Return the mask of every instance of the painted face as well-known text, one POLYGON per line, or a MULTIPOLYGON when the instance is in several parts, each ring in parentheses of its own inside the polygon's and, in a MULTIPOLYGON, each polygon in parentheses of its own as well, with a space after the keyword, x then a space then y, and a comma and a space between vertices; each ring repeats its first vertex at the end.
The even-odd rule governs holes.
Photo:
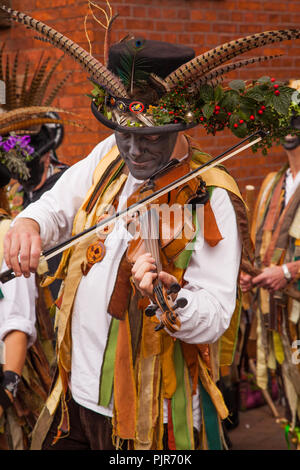
POLYGON ((300 139, 298 136, 292 135, 287 135, 286 137, 285 135, 283 146, 286 150, 293 150, 297 148, 300 144, 300 139))
POLYGON ((166 164, 170 158, 176 143, 178 133, 169 133, 157 135, 142 135, 131 133, 122 133, 116 132, 115 135, 118 148, 121 156, 127 165, 131 174, 137 179, 142 180, 148 179, 150 176, 166 164))

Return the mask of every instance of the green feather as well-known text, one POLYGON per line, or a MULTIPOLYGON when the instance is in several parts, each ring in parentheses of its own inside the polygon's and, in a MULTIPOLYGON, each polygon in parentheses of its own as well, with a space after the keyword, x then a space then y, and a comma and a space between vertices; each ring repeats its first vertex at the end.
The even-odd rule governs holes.
POLYGON ((147 59, 142 57, 137 57, 143 48, 143 46, 131 46, 127 45, 128 52, 125 53, 121 59, 120 64, 121 67, 118 69, 118 73, 122 81, 129 91, 132 93, 134 88, 140 85, 147 80, 149 74, 146 70, 148 66, 147 63, 147 59))

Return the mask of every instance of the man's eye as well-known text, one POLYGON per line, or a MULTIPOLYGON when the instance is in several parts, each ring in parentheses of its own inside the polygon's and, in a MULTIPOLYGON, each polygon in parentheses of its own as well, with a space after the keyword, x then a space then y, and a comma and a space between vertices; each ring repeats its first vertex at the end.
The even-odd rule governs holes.
POLYGON ((155 142, 153 141, 158 141, 160 139, 160 135, 147 135, 146 134, 145 139, 151 141, 155 142))

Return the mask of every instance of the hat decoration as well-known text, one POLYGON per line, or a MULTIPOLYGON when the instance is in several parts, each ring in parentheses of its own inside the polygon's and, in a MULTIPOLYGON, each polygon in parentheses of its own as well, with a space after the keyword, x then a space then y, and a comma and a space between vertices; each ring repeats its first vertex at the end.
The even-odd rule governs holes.
MULTIPOLYGON (((143 134, 158 134, 164 132, 182 131, 201 124, 208 133, 214 134, 228 127, 236 137, 243 137, 257 130, 268 131, 268 136, 252 149, 262 147, 264 154, 273 143, 279 143, 285 135, 291 131, 290 121, 292 113, 300 116, 300 106, 294 99, 295 89, 272 77, 264 77, 253 81, 233 80, 226 86, 222 85, 223 77, 229 72, 256 63, 273 59, 277 55, 252 57, 232 62, 230 60, 259 47, 287 40, 300 39, 300 29, 287 29, 261 32, 228 42, 195 57, 192 50, 184 46, 155 41, 148 41, 142 38, 126 39, 109 48, 108 62, 104 65, 73 41, 45 24, 15 10, 2 6, 12 19, 36 31, 49 42, 74 58, 88 73, 94 85, 92 93, 92 111, 96 118, 106 126, 120 132, 133 132, 143 134), (171 70, 163 70, 166 64, 172 65, 171 70)), ((94 2, 89 0, 88 5, 94 19, 104 26, 94 15, 92 7, 103 11, 107 19, 104 56, 107 61, 110 28, 114 19, 108 1, 109 15, 94 2)))
MULTIPOLYGON (((35 66, 31 80, 29 80, 29 74, 32 70, 32 63, 27 60, 23 74, 19 71, 19 52, 15 56, 11 67, 8 55, 4 58, 4 43, 0 50, 0 78, 5 84, 5 103, 0 105, 0 162, 16 177, 27 181, 30 177, 30 171, 27 165, 34 159, 39 157, 46 153, 40 151, 36 144, 38 136, 43 133, 46 126, 55 125, 62 129, 64 124, 68 124, 83 127, 79 122, 61 117, 56 113, 65 114, 74 114, 52 106, 53 101, 70 76, 70 72, 62 79, 48 92, 49 85, 54 73, 65 56, 60 56, 49 69, 50 57, 44 58, 44 52, 41 56, 39 63, 35 66), (18 80, 18 77, 23 75, 22 80, 18 80)), ((52 144, 48 138, 47 152, 52 144)))

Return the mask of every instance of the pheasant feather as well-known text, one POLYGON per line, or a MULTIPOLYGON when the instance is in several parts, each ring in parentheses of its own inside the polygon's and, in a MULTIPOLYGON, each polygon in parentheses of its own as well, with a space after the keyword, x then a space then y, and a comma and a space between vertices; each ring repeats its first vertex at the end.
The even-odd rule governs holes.
POLYGON ((215 80, 218 82, 223 80, 223 76, 228 73, 232 71, 255 63, 259 63, 263 61, 270 60, 282 56, 280 55, 272 55, 270 56, 262 56, 245 59, 240 61, 232 62, 222 66, 220 66, 213 70, 205 74, 191 85, 190 84, 189 91, 192 93, 197 92, 201 86, 207 83, 210 83, 215 80))
POLYGON ((165 81, 171 89, 175 87, 180 83, 188 84, 197 79, 217 66, 225 63, 231 59, 243 53, 262 46, 273 43, 288 40, 300 38, 300 29, 285 29, 287 30, 270 31, 259 33, 241 38, 221 45, 203 54, 198 56, 180 67, 166 77, 165 81))

